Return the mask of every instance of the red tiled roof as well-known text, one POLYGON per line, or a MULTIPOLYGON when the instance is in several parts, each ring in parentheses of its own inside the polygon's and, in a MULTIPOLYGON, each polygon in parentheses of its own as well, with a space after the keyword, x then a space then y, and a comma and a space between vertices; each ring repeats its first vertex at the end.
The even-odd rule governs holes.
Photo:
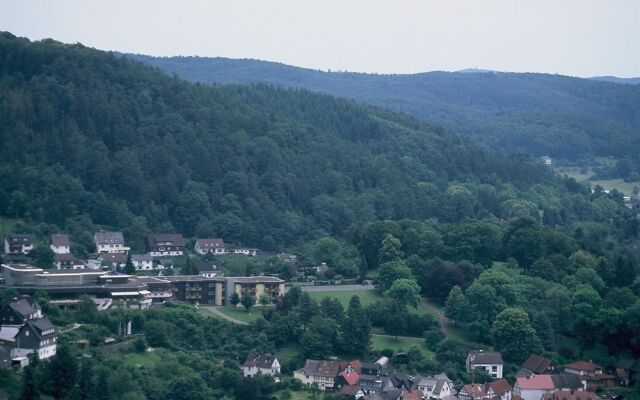
POLYGON ((400 397, 404 400, 420 400, 424 397, 423 393, 419 390, 405 390, 403 391, 402 392, 402 397, 400 397))
POLYGON ((359 374, 354 370, 350 372, 344 371, 340 374, 345 380, 349 385, 354 385, 358 382, 359 378, 359 374))
POLYGON ((516 383, 520 389, 554 389, 555 385, 550 375, 533 375, 529 377, 518 377, 516 383))
POLYGON ((339 393, 342 395, 349 396, 356 396, 360 389, 360 385, 346 385, 341 388, 341 389, 339 393))
POLYGON ((510 392, 512 388, 508 381, 505 379, 501 379, 495 381, 488 384, 487 391, 489 387, 492 388, 495 393, 499 394, 503 393, 510 392))
POLYGON ((534 373, 538 374, 542 374, 545 370, 552 362, 552 361, 544 357, 537 355, 530 355, 522 366, 522 368, 526 369, 534 373))
POLYGON ((590 361, 576 361, 576 362, 565 365, 566 369, 567 368, 584 371, 593 371, 597 369, 602 369, 601 367, 597 365, 590 361))

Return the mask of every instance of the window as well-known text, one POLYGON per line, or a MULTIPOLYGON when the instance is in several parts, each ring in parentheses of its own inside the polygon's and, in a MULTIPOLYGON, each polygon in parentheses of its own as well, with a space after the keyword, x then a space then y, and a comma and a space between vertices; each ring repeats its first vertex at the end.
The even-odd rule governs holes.
POLYGON ((492 372, 497 372, 497 366, 495 365, 491 367, 492 372))

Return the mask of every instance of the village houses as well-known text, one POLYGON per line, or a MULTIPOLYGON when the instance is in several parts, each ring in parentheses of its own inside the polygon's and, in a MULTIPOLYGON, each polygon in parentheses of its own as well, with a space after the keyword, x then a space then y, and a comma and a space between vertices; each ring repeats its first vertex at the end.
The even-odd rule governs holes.
POLYGON ((35 239, 33 235, 29 234, 6 234, 4 242, 4 254, 28 254, 34 247, 35 239))
POLYGON ((94 235, 94 240, 96 248, 97 253, 122 253, 126 254, 129 252, 130 248, 125 245, 124 237, 122 232, 96 232, 94 235))
POLYGON ((466 367, 467 373, 472 374, 476 371, 483 371, 488 375, 495 379, 501 379, 503 376, 503 367, 504 363, 501 354, 497 352, 486 352, 481 350, 479 351, 469 353, 466 360, 466 367))
POLYGON ((272 376, 280 373, 280 364, 276 356, 271 353, 267 353, 260 355, 250 354, 242 365, 243 375, 245 377, 251 377, 259 373, 265 375, 270 375, 272 376))

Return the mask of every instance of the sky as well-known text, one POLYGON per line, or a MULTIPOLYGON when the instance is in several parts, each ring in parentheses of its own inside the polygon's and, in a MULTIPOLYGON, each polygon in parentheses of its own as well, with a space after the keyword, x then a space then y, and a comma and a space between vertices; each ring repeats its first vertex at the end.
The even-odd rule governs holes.
POLYGON ((79 0, 0 0, 0 29, 34 40, 51 38, 68 43, 79 43, 100 49, 162 56, 183 55, 259 59, 324 70, 382 73, 409 73, 439 70, 452 71, 469 68, 517 72, 542 72, 584 77, 606 75, 625 77, 640 77, 640 0, 444 0, 440 1, 422 0, 369 1, 353 0, 253 0, 107 0, 101 1, 79 0))

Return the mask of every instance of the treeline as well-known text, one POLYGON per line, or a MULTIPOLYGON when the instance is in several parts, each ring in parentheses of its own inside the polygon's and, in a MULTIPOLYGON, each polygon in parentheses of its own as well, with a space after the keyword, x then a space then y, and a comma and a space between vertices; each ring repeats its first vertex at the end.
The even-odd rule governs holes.
POLYGON ((553 197, 568 190, 583 194, 581 187, 556 180, 548 170, 524 157, 505 157, 485 152, 456 136, 401 115, 299 90, 280 90, 268 87, 207 87, 181 81, 129 59, 75 45, 65 45, 52 41, 33 42, 4 33, 0 39, 0 216, 25 220, 28 225, 17 227, 44 235, 53 231, 67 231, 86 252, 91 245, 90 234, 101 226, 122 229, 135 248, 143 248, 143 235, 149 232, 179 232, 188 237, 216 236, 265 249, 292 247, 328 234, 338 236, 367 221, 408 218, 454 222, 486 216, 502 218, 550 207, 545 217, 562 223, 563 204, 547 204, 547 192, 553 197), (536 196, 526 194, 533 189, 541 193, 536 196))
POLYGON ((527 73, 457 73, 435 72, 406 75, 379 75, 356 73, 318 71, 258 60, 237 60, 221 58, 183 57, 152 57, 140 55, 127 55, 132 58, 144 62, 187 80, 205 83, 263 83, 286 87, 305 88, 403 112, 425 121, 436 123, 451 129, 493 150, 551 156, 555 158, 574 160, 596 156, 636 157, 640 149, 640 113, 637 106, 640 102, 640 85, 624 85, 556 75, 527 73))

